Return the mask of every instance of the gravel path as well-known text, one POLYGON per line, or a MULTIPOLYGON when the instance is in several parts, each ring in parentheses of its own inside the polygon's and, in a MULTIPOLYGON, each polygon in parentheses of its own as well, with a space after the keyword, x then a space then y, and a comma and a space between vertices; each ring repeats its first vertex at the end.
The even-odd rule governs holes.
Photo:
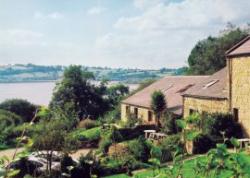
MULTIPOLYGON (((0 157, 6 156, 10 159, 12 159, 13 156, 15 151, 15 148, 11 149, 9 149, 1 151, 0 152, 0 157)), ((25 150, 23 149, 25 148, 18 148, 17 154, 18 153, 19 153, 25 150)))
POLYGON ((71 154, 72 158, 77 160, 82 156, 80 155, 86 156, 91 150, 95 151, 97 149, 80 149, 75 152, 76 153, 71 154))
MULTIPOLYGON (((77 159, 79 159, 81 155, 87 155, 88 152, 92 150, 94 151, 96 149, 80 149, 75 152, 76 153, 71 154, 72 158, 77 159)), ((0 157, 6 156, 10 159, 12 159, 13 155, 15 151, 14 147, 13 149, 9 149, 0 151, 0 157)), ((25 148, 18 148, 18 152, 16 153, 19 153, 25 150, 23 149, 25 148)))

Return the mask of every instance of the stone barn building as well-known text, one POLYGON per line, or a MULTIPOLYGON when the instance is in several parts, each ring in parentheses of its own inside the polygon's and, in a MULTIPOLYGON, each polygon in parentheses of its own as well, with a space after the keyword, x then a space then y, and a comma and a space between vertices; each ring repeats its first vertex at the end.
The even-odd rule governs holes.
POLYGON ((250 36, 248 36, 226 52, 227 62, 226 67, 210 76, 190 76, 166 77, 156 82, 139 92, 123 101, 121 106, 122 111, 121 116, 123 120, 126 120, 129 113, 135 113, 137 117, 142 119, 146 123, 156 123, 156 119, 150 108, 151 94, 156 90, 161 90, 165 95, 169 111, 180 116, 186 117, 194 112, 223 113, 231 113, 234 117, 243 127, 246 136, 250 137, 250 36))
POLYGON ((122 101, 121 108, 121 117, 124 122, 129 118, 130 114, 133 114, 136 118, 141 119, 144 124, 157 124, 157 120, 160 119, 156 117, 151 108, 151 96, 153 92, 159 90, 165 95, 165 99, 167 103, 167 110, 178 117, 182 117, 183 113, 183 102, 182 93, 190 88, 196 84, 207 78, 207 76, 168 76, 159 80, 147 87, 133 95, 122 101))
POLYGON ((227 65, 226 67, 190 89, 183 94, 184 110, 184 118, 193 112, 208 112, 212 113, 216 112, 225 113, 230 113, 234 115, 235 120, 239 122, 242 126, 245 132, 245 136, 250 136, 250 35, 240 42, 226 52, 227 60, 227 65))

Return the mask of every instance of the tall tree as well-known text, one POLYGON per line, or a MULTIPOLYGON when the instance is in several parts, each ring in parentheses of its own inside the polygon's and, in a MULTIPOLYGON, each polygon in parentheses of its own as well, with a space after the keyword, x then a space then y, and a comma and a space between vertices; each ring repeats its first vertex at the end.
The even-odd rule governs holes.
POLYGON ((72 65, 67 68, 64 73, 63 78, 57 85, 54 91, 52 99, 50 106, 52 109, 57 107, 69 113, 73 113, 77 114, 78 118, 81 119, 89 117, 95 118, 102 114, 107 109, 103 99, 97 90, 97 87, 96 87, 90 83, 90 79, 94 79, 94 74, 85 70, 82 70, 81 66, 72 65))
POLYGON ((238 28, 236 29, 230 29, 230 31, 225 33, 218 37, 209 37, 206 39, 198 42, 192 50, 191 53, 188 58, 189 69, 188 72, 190 74, 200 75, 203 74, 211 74, 221 69, 226 66, 226 59, 225 52, 245 37, 247 36, 247 30, 242 30, 238 28))
POLYGON ((161 116, 163 111, 167 108, 167 105, 164 94, 160 91, 156 91, 152 93, 151 98, 151 107, 154 112, 155 113, 158 125, 159 125, 159 120, 161 116))

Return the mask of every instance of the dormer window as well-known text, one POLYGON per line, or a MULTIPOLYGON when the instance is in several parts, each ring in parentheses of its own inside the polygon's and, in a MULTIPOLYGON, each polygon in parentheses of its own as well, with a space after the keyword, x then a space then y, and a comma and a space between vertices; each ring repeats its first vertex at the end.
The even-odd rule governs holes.
POLYGON ((218 79, 213 79, 215 80, 212 80, 208 83, 203 86, 203 89, 206 89, 210 87, 219 81, 218 79))
POLYGON ((177 91, 176 93, 183 93, 184 92, 193 86, 194 86, 194 84, 190 84, 186 86, 177 91))

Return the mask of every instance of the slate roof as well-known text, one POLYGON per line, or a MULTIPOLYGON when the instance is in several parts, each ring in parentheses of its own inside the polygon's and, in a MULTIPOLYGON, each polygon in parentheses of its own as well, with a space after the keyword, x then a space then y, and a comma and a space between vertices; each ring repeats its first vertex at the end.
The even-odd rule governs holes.
POLYGON ((229 95, 229 91, 227 83, 227 67, 226 67, 215 73, 201 82, 187 90, 187 91, 183 93, 183 96, 188 96, 202 98, 206 98, 223 99, 227 99, 229 95))
POLYGON ((232 57, 236 56, 249 55, 250 53, 250 36, 248 36, 245 38, 230 49, 226 52, 227 57, 232 57))
POLYGON ((155 82, 149 86, 140 91, 124 100, 121 102, 123 103, 140 107, 150 108, 151 99, 151 95, 154 91, 159 90, 163 92, 165 96, 167 103, 168 110, 178 115, 182 115, 183 102, 182 93, 198 83, 208 78, 208 76, 167 76, 155 82))

